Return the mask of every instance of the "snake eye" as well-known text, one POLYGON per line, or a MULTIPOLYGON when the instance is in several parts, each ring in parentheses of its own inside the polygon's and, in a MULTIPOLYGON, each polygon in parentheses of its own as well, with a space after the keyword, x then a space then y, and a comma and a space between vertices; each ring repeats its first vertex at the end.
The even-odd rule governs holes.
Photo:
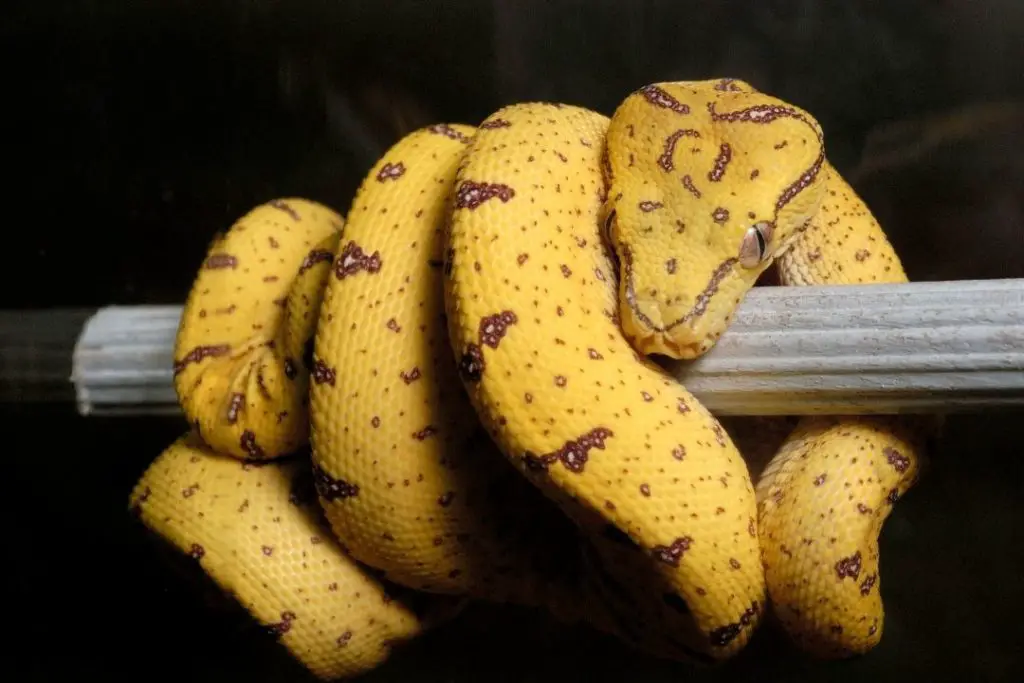
POLYGON ((741 242, 739 253, 739 263, 745 268, 755 268, 770 256, 770 241, 775 227, 769 222, 761 221, 748 228, 741 242))

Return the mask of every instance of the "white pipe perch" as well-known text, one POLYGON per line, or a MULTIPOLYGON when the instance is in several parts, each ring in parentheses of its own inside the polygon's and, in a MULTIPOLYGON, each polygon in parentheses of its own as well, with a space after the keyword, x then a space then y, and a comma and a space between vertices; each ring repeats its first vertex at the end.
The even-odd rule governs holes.
MULTIPOLYGON (((664 361, 663 365, 718 415, 762 415, 940 413, 1024 406, 1024 280, 985 280, 817 287, 759 287, 752 290, 740 306, 733 322, 714 349, 694 362, 664 361)), ((181 309, 178 305, 100 308, 85 324, 74 348, 71 377, 80 414, 178 413, 171 372, 173 345, 181 309)))

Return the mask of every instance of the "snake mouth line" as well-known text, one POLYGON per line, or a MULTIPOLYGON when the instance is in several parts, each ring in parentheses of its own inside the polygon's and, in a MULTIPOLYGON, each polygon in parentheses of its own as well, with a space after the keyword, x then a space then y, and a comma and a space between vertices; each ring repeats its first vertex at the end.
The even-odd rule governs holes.
POLYGON ((681 325, 687 324, 705 314, 709 305, 719 290, 720 285, 733 270, 738 261, 737 257, 731 257, 723 261, 716 267, 703 290, 696 296, 692 307, 681 316, 664 325, 658 325, 648 316, 642 312, 637 304, 633 272, 633 261, 630 247, 620 244, 622 260, 625 272, 625 295, 627 303, 635 316, 639 320, 652 331, 663 333, 667 332, 681 325))

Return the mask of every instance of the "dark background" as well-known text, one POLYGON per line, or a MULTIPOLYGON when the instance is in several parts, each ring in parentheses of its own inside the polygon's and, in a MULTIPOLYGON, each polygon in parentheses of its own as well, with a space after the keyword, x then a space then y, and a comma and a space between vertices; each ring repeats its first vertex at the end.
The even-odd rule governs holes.
MULTIPOLYGON (((811 110, 824 125, 830 158, 853 182, 885 226, 913 280, 1024 277, 1024 3, 1014 0, 826 3, 796 0, 696 2, 560 1, 189 2, 6 2, 0 12, 6 180, 0 310, 182 303, 210 236, 252 207, 276 196, 302 195, 344 210, 371 162, 403 134, 434 121, 476 122, 501 105, 523 99, 556 99, 610 112, 629 90, 657 80, 735 76, 811 110)), ((544 680, 629 679, 888 680, 944 674, 969 680, 1011 680, 1024 669, 1020 529, 1024 516, 1020 414, 953 417, 927 476, 897 507, 882 536, 882 588, 887 607, 886 638, 868 658, 833 666, 804 661, 765 629, 737 663, 714 673, 645 660, 588 632, 559 629, 540 615, 480 606, 370 676, 371 680, 544 680)), ((3 480, 12 665, 18 679, 58 680, 88 674, 117 679, 150 675, 208 680, 305 680, 303 671, 206 598, 150 545, 124 514, 128 491, 145 466, 183 427, 176 418, 82 418, 66 403, 30 404, 8 398, 0 414, 14 438, 3 480)))

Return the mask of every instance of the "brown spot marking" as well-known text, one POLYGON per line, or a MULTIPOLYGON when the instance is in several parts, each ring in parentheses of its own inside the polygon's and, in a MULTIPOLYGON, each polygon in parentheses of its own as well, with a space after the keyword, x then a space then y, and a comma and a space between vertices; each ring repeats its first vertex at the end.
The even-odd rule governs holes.
POLYGON ((565 264, 561 264, 560 269, 562 273, 565 278, 569 278, 572 273, 569 267, 565 264))
POLYGON ((758 612, 759 606, 759 602, 755 601, 747 608, 741 616, 739 621, 713 630, 709 635, 710 642, 713 646, 724 647, 734 640, 745 627, 750 625, 758 612))
POLYGON ((845 578, 849 577, 855 580, 858 578, 861 568, 862 558, 859 550, 849 557, 841 558, 835 565, 835 572, 840 581, 845 578))
POLYGON ((807 170, 802 173, 800 177, 784 190, 776 202, 776 211, 780 210, 794 198, 798 194, 812 183, 817 176, 825 160, 824 150, 823 147, 817 158, 807 170))
POLYGON ((677 267, 677 260, 674 258, 669 258, 665 263, 665 267, 668 274, 675 274, 677 267))
POLYGON ((495 118, 486 121, 480 124, 478 128, 485 129, 494 129, 510 127, 511 123, 505 119, 499 118, 495 118))
POLYGON ((567 378, 562 375, 556 375, 554 379, 555 385, 561 388, 566 386, 567 382, 567 378))
POLYGON ((708 179, 713 182, 719 182, 722 178, 728 164, 732 157, 732 149, 728 143, 724 142, 720 146, 719 152, 713 163, 713 167, 708 174, 708 179))
POLYGON ((240 437, 240 447, 251 457, 257 459, 262 459, 266 457, 265 453, 257 443, 255 435, 252 430, 245 430, 240 437))
POLYGON ((712 212, 711 216, 714 221, 719 224, 723 224, 728 220, 729 216, 729 211, 723 207, 718 207, 712 212))
POLYGON ((694 184, 691 176, 687 174, 683 176, 681 182, 684 188, 688 190, 695 198, 700 199, 702 194, 698 188, 694 184))
POLYGON ((820 259, 822 255, 820 247, 816 247, 814 250, 807 253, 807 258, 809 262, 814 262, 820 259))
POLYGON ((857 506, 858 512, 861 514, 869 514, 872 512, 871 508, 867 506, 863 503, 858 503, 857 506))
POLYGON ((642 483, 639 487, 640 494, 646 497, 650 497, 651 493, 650 486, 646 483, 642 483))
POLYGON ((903 473, 910 467, 910 459, 891 447, 887 447, 883 449, 883 454, 886 458, 887 462, 899 473, 903 473))
POLYGON ((211 270, 228 268, 233 269, 237 267, 237 258, 233 255, 225 253, 210 254, 204 263, 204 267, 211 270))
POLYGON ((521 266, 529 259, 529 255, 526 253, 522 253, 517 256, 517 264, 521 266))
MULTIPOLYGON (((706 105, 713 120, 731 122, 747 122, 759 124, 766 124, 783 117, 790 117, 804 122, 814 133, 820 141, 821 136, 818 130, 807 117, 792 107, 772 104, 760 104, 736 111, 720 114, 715 111, 715 102, 711 101, 706 105)), ((776 212, 788 204, 797 194, 810 185, 819 173, 825 159, 823 145, 816 159, 806 171, 780 194, 776 202, 776 212)))
POLYGON ((709 279, 703 291, 697 296, 691 309, 675 320, 661 326, 656 323, 638 308, 636 301, 636 293, 633 281, 633 271, 632 252, 626 245, 622 245, 622 261, 624 266, 626 287, 625 298, 635 316, 649 328, 656 331, 664 332, 687 322, 704 314, 711 299, 717 292, 721 282, 731 271, 738 259, 734 257, 727 259, 720 263, 709 279))
POLYGON ((455 208, 473 210, 477 208, 484 202, 497 197, 503 204, 509 202, 515 195, 515 191, 506 184, 467 181, 462 182, 458 188, 456 194, 455 208))
POLYGON ((488 346, 493 349, 497 349, 502 338, 506 335, 508 327, 518 322, 517 317, 513 311, 506 310, 499 313, 483 317, 480 322, 478 330, 478 336, 480 343, 488 346))
POLYGON ((662 154, 658 157, 657 162, 660 167, 667 172, 671 172, 674 168, 673 158, 676 145, 681 138, 685 136, 700 138, 700 132, 694 129, 681 129, 673 132, 666 138, 662 154))
POLYGON ((720 424, 715 424, 712 426, 712 430, 715 436, 717 442, 720 446, 725 447, 726 443, 725 433, 720 424))
POLYGON ((349 241, 342 250, 335 264, 335 275, 340 280, 355 274, 362 270, 371 274, 379 272, 381 265, 381 259, 379 251, 375 251, 372 255, 367 255, 360 246, 353 241, 349 241))
POLYGON ((339 636, 336 640, 337 647, 340 648, 347 646, 353 635, 352 630, 347 630, 339 636))
POLYGON ((772 122, 779 118, 792 117, 804 122, 813 129, 815 128, 806 117, 792 107, 773 104, 760 104, 736 111, 721 114, 715 111, 716 102, 710 101, 706 105, 713 120, 731 122, 747 122, 765 124, 772 122))
POLYGON ((270 635, 276 637, 280 637, 289 631, 292 623, 297 617, 294 612, 288 611, 281 612, 281 619, 279 622, 268 624, 265 628, 270 635))
POLYGON ((735 79, 729 78, 722 78, 714 87, 715 90, 725 92, 741 92, 742 90, 739 85, 735 83, 735 79))
POLYGON ((381 421, 379 416, 374 416, 371 420, 371 426, 374 428, 379 428, 381 421))
POLYGON ((686 414, 691 410, 684 398, 680 397, 677 401, 677 411, 681 414, 686 414))
POLYGON ((783 149, 788 146, 788 140, 783 140, 782 142, 774 144, 773 147, 775 150, 779 150, 783 149))
POLYGON ((319 249, 313 249, 305 256, 301 264, 298 272, 301 274, 321 262, 325 262, 329 263, 333 261, 333 253, 327 250, 319 249))
POLYGON ((188 553, 191 558, 196 560, 200 560, 205 554, 205 550, 203 546, 197 543, 192 543, 188 553))
POLYGON ((428 425, 423 428, 413 433, 412 436, 415 439, 419 441, 423 441, 437 433, 437 428, 432 425, 428 425))
POLYGON ((870 593, 871 589, 877 581, 877 573, 872 573, 866 577, 860 586, 860 593, 862 596, 866 596, 870 593))
POLYGON ((739 562, 734 558, 730 558, 729 560, 729 564, 732 569, 736 570, 740 569, 741 566, 739 562))
POLYGON ((231 396, 227 412, 227 421, 230 425, 236 423, 239 413, 244 405, 244 394, 235 391, 231 396))
POLYGON ((400 376, 404 383, 408 385, 417 380, 421 378, 421 372, 418 367, 414 367, 410 372, 402 371, 400 372, 400 376))
POLYGON ((896 503, 899 499, 900 495, 898 488, 894 488, 889 491, 886 499, 889 504, 892 505, 896 503))
POLYGON ((596 427, 574 440, 568 440, 559 449, 539 456, 529 452, 523 455, 523 459, 527 467, 534 471, 545 471, 553 463, 560 461, 566 469, 577 474, 583 472, 585 465, 589 458, 590 449, 605 449, 605 440, 615 435, 612 431, 604 427, 596 427))
POLYGON ((312 468, 315 488, 319 496, 325 500, 331 502, 337 500, 355 497, 359 495, 359 489, 358 485, 349 483, 342 479, 338 479, 331 476, 316 463, 314 461, 312 468))
POLYGON ((285 358, 283 365, 285 376, 289 379, 294 379, 297 375, 297 369, 294 361, 290 358, 285 358))
POLYGON ((428 128, 428 131, 435 134, 439 134, 467 145, 472 139, 459 131, 444 123, 443 123, 433 125, 428 128))
POLYGON ((750 176, 750 180, 754 180, 755 179, 759 176, 760 172, 758 169, 755 169, 751 171, 750 176))
POLYGON ((183 489, 182 488, 181 494, 183 498, 190 498, 195 492, 199 490, 199 483, 194 483, 183 489))
POLYGON ((825 482, 826 478, 826 473, 822 473, 813 480, 814 486, 820 486, 825 482))
POLYGON ((469 343, 459 362, 459 371, 460 375, 465 381, 474 382, 478 382, 481 378, 485 368, 484 359, 480 348, 477 344, 469 343))
POLYGON ((663 207, 663 203, 649 200, 645 200, 638 203, 638 207, 642 212, 646 213, 651 212, 658 209, 663 207))
POLYGON ((272 556, 274 550, 272 546, 262 545, 261 547, 261 551, 263 555, 268 557, 272 556))
POLYGON ((449 491, 441 495, 438 499, 438 504, 442 507, 448 507, 452 502, 455 496, 455 492, 449 491))
POLYGON ((595 349, 591 347, 592 348, 588 348, 588 355, 590 359, 597 360, 603 360, 604 356, 595 349))
POLYGON ((757 534, 756 533, 756 523, 754 518, 750 516, 748 524, 748 533, 752 538, 756 538, 757 534))
POLYGON ((173 374, 177 375, 186 367, 191 363, 198 363, 208 357, 218 357, 227 354, 230 350, 230 345, 226 344, 208 345, 195 347, 179 360, 173 364, 173 374))
POLYGON ((314 383, 318 385, 327 384, 331 386, 335 386, 336 376, 336 371, 326 365, 323 361, 318 359, 314 361, 312 372, 312 376, 314 383))
POLYGON ((690 549, 693 542, 692 538, 688 536, 684 536, 675 539, 670 545, 657 545, 652 548, 652 556, 659 561, 674 567, 678 568, 681 560, 685 552, 690 549))
POLYGON ((645 402, 649 402, 653 401, 653 397, 651 394, 646 391, 641 391, 641 395, 643 399, 645 402))
POLYGON ((273 200, 268 204, 274 208, 282 211, 288 214, 294 221, 300 221, 301 217, 295 209, 286 202, 282 200, 273 200))
POLYGON ((655 85, 651 84, 643 87, 639 91, 650 104, 661 108, 665 108, 680 114, 688 114, 690 111, 688 105, 680 102, 663 89, 655 85))
POLYGON ((686 456, 686 447, 680 444, 673 448, 672 453, 672 457, 680 461, 684 460, 686 456))
POLYGON ((395 163, 385 162, 376 176, 376 180, 382 183, 391 180, 396 180, 404 174, 406 169, 402 161, 395 163))
POLYGON ((866 249, 859 249, 855 254, 855 258, 858 262, 862 262, 867 259, 870 255, 870 251, 866 249))
POLYGON ((278 241, 272 236, 268 236, 268 240, 269 244, 272 249, 277 249, 280 245, 278 241))
POLYGON ((386 323, 386 327, 390 330, 396 333, 401 332, 401 326, 397 322, 395 318, 390 318, 386 323))

